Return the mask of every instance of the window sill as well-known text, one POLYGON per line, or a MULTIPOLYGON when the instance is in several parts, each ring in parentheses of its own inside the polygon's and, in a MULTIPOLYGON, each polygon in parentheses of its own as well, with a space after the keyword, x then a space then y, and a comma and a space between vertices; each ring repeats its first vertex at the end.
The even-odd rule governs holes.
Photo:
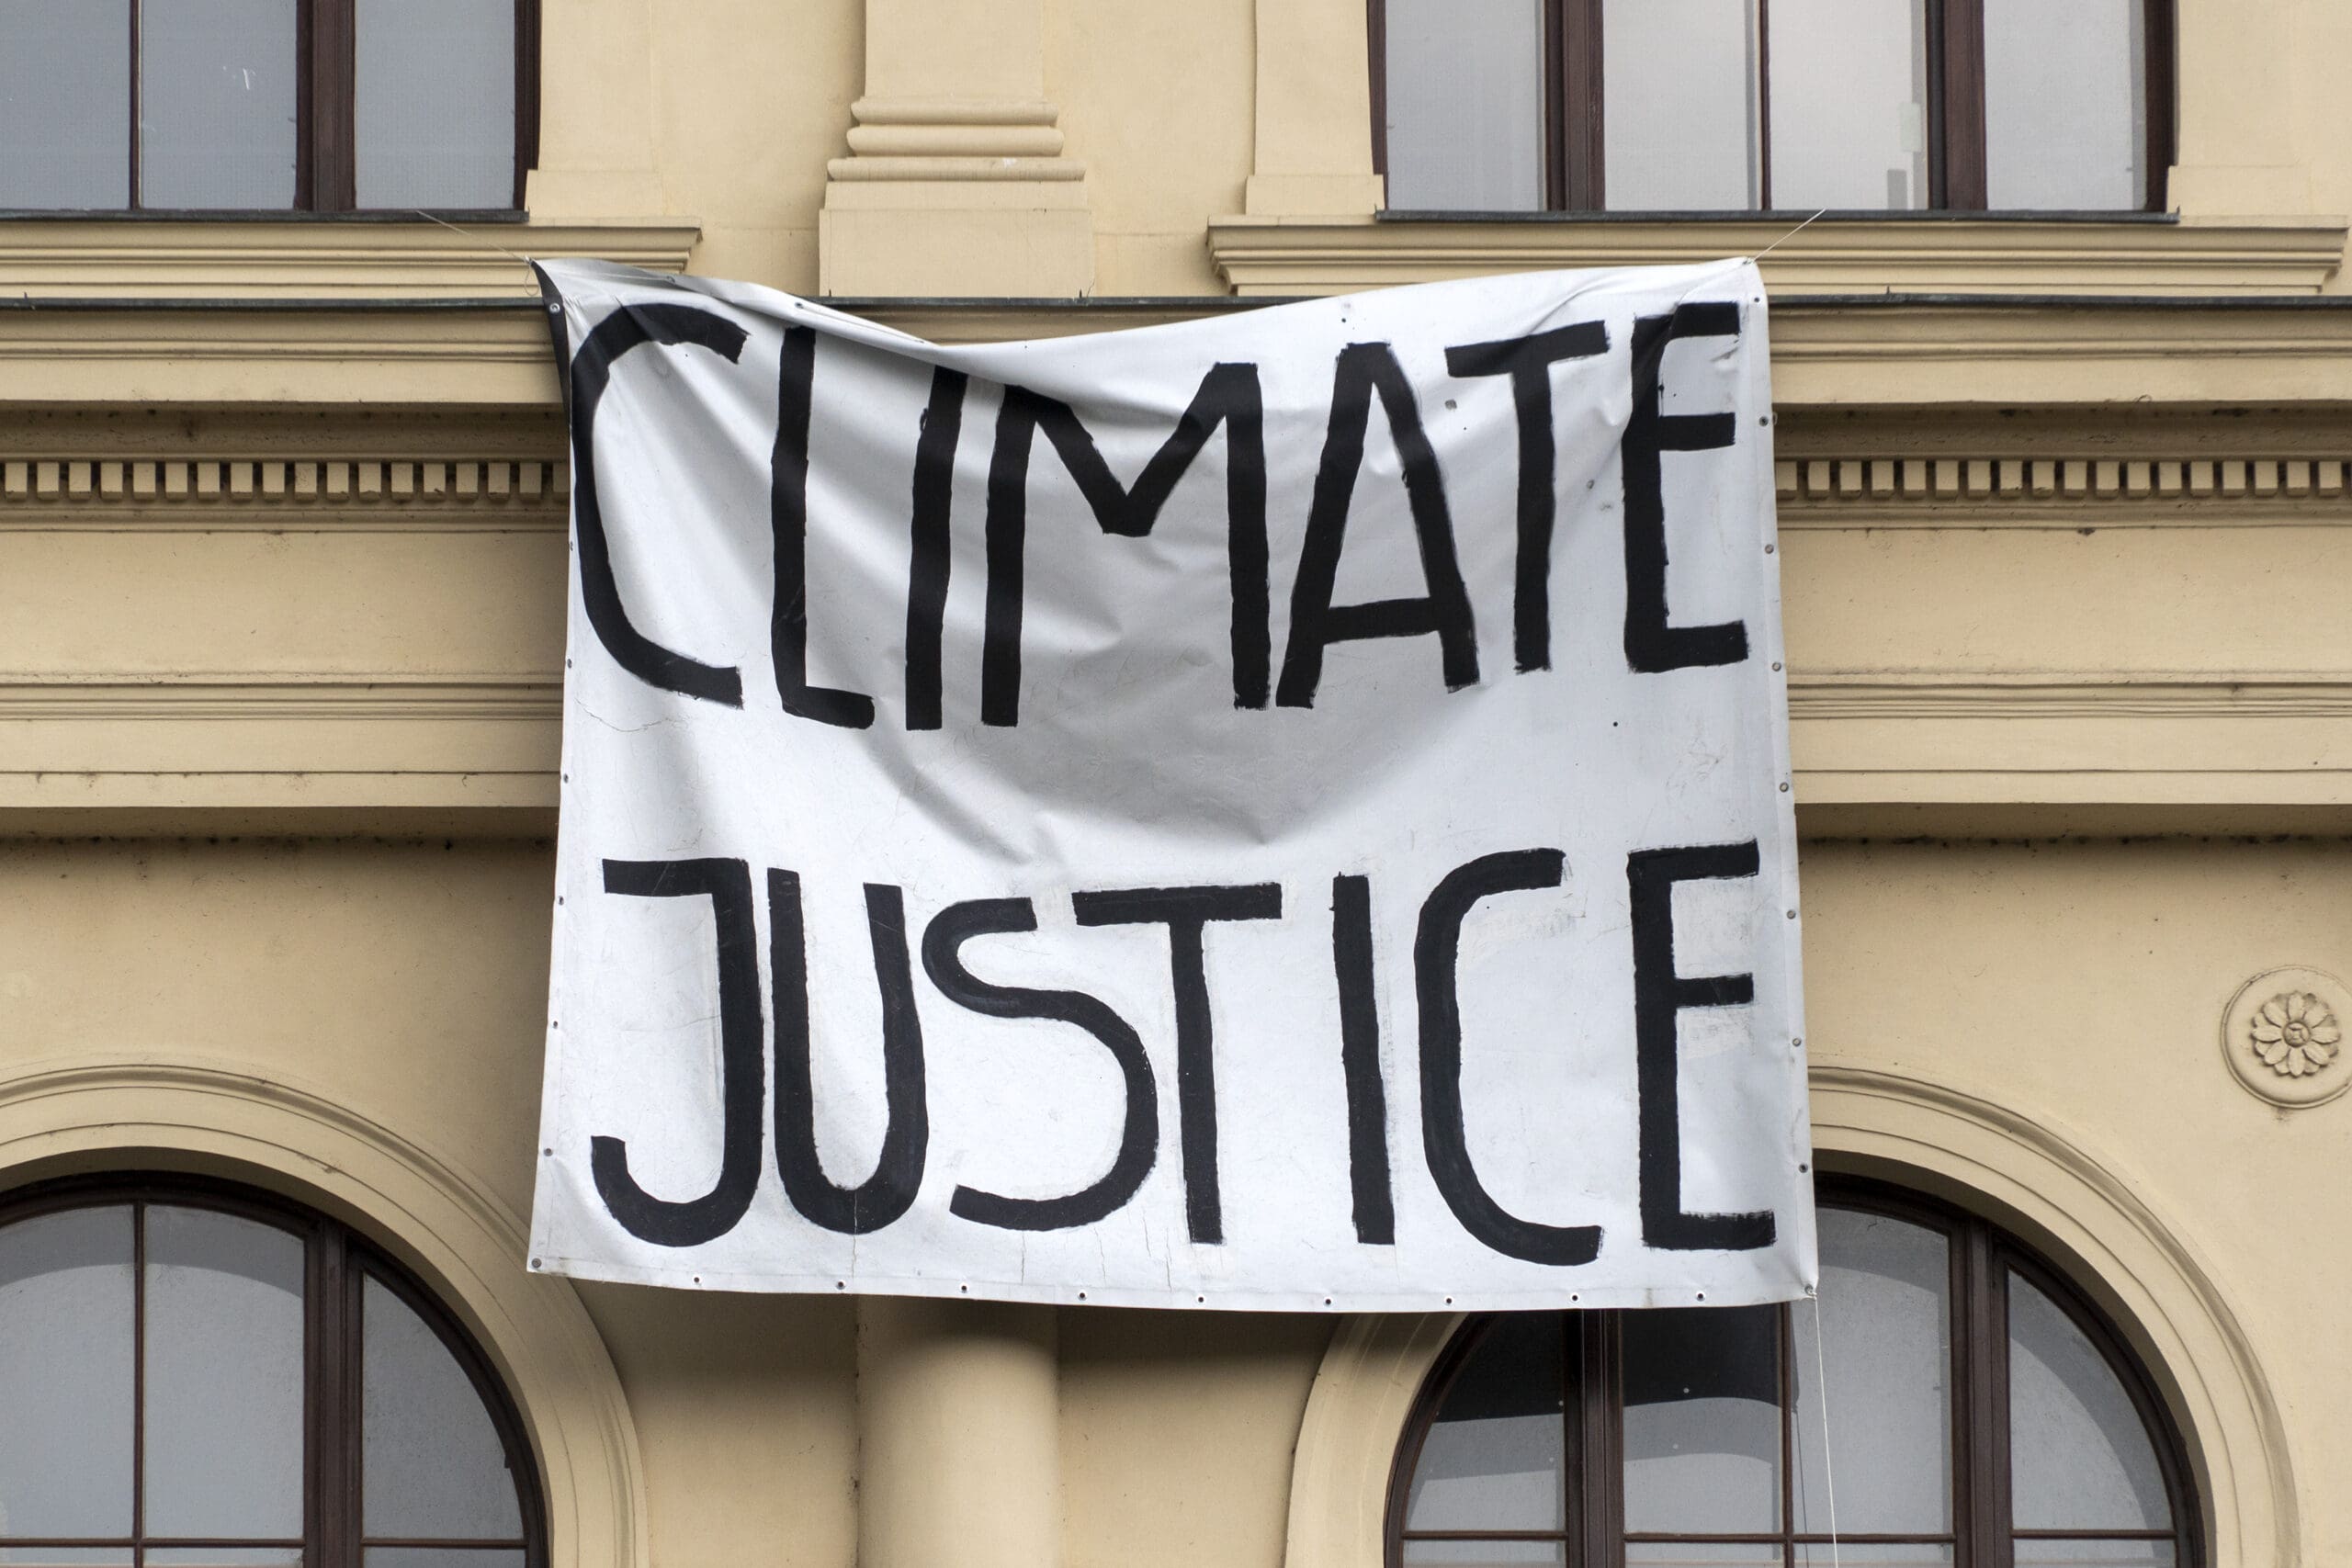
POLYGON ((100 299, 287 299, 351 301, 531 297, 537 289, 522 257, 594 256, 664 272, 683 272, 699 233, 698 220, 673 218, 537 222, 502 216, 457 223, 371 215, 244 217, 108 215, 0 216, 0 298, 100 299))
POLYGON ((2347 220, 2324 216, 2187 222, 2163 215, 1910 215, 1823 219, 1799 229, 1806 215, 1442 215, 1408 213, 1351 216, 1237 216, 1212 220, 1208 236, 1214 263, 1238 295, 1316 295, 1516 271, 1690 263, 1762 252, 1766 283, 1780 296, 1871 294, 2218 296, 2317 294, 2344 262, 2347 220))

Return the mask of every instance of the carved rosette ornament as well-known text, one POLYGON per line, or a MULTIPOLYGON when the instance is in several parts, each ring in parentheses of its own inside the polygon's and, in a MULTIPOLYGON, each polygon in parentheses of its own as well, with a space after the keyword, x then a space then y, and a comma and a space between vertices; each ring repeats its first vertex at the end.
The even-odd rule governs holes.
POLYGON ((2299 1109, 2331 1100, 2352 1085, 2352 1064, 2343 1060, 2343 1019, 2351 1009, 2344 983, 2320 971, 2288 967, 2256 976, 2239 990, 2225 1014, 2222 1031, 2223 1056, 2239 1082, 2260 1099, 2285 1108, 2299 1109))

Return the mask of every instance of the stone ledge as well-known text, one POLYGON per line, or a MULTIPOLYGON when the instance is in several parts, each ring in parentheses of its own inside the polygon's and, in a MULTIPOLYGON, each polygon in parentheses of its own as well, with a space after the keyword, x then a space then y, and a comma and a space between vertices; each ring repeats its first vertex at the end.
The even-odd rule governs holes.
MULTIPOLYGON (((2326 811, 2352 818, 2352 679, 2329 672, 1999 676, 1795 671, 1790 706, 1799 807, 1809 810, 1921 807, 1964 812, 2047 807, 2326 811)), ((555 805, 560 685, 553 673, 350 677, 222 673, 194 679, 17 676, 0 682, 0 834, 7 813, 65 809, 547 808, 555 805)))
POLYGON ((1798 229, 1784 219, 1428 219, 1418 217, 1292 218, 1238 215, 1211 220, 1207 238, 1215 264, 1238 295, 1317 295, 1518 271, 1684 264, 1758 254, 1768 288, 1780 294, 1966 294, 2210 296, 2317 294, 2341 266, 2347 220, 2337 217, 2211 222, 2075 220, 2047 221, 1957 219, 1826 220, 1798 229))
POLYGON ((700 232, 699 220, 676 218, 475 224, 320 220, 303 221, 39 218, 0 220, 0 298, 125 299, 413 299, 537 296, 537 285, 523 258, 598 257, 663 272, 683 272, 700 232))

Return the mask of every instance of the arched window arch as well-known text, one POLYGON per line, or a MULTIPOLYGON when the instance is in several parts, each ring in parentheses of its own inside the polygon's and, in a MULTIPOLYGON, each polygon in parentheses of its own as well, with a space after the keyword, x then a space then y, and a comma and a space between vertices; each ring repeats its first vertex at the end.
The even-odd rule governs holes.
POLYGON ((2053 1267, 1986 1221, 1882 1185, 1825 1182, 1820 1205, 1823 1277, 1819 1303, 1778 1307, 1498 1315, 1471 1323, 1435 1365, 1408 1424, 1392 1481, 1387 1534, 1390 1568, 1826 1567, 1834 1559, 1848 1568, 2198 1568, 2202 1542, 2195 1492, 2171 1421, 2120 1337, 2053 1267))
POLYGON ((0 1563, 56 1568, 546 1568, 541 1489, 513 1405, 473 1342, 413 1276, 343 1224, 257 1192, 205 1179, 74 1179, 30 1188, 0 1200, 0 1563))
POLYGON ((2172 0, 1370 0, 1374 156, 1394 210, 1630 212, 2162 211, 2173 140, 2172 0))

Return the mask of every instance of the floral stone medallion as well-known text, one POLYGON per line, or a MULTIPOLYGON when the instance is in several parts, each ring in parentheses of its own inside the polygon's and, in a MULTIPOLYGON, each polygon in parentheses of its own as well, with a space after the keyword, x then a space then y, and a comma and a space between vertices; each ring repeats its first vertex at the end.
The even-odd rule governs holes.
POLYGON ((2221 1038, 2224 1058, 2240 1083, 2257 1097, 2281 1107, 2302 1109, 2332 1099, 2352 1085, 2352 1058, 2346 1058, 2345 1031, 2352 1001, 2343 982, 2321 971, 2283 967, 2255 976, 2237 992, 2224 1015, 2221 1038))

